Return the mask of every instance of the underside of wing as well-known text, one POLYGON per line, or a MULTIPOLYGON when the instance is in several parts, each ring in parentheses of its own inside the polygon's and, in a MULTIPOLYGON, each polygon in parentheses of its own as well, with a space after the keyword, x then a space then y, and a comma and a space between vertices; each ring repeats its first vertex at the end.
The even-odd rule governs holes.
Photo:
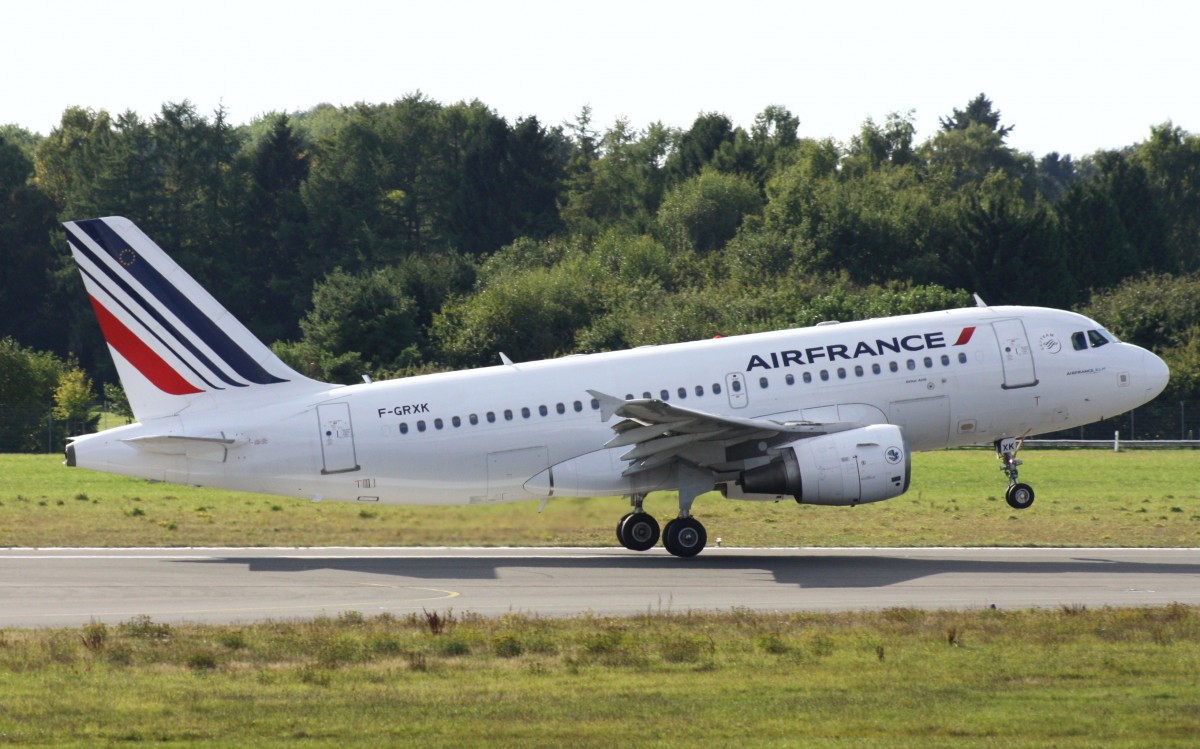
POLYGON ((765 460, 771 448, 798 440, 852 429, 861 425, 847 422, 823 423, 801 420, 748 419, 719 415, 678 406, 656 399, 626 400, 596 391, 588 392, 600 402, 602 419, 608 422, 614 415, 620 419, 613 424, 614 437, 605 444, 605 448, 632 447, 620 457, 629 463, 623 474, 629 476, 678 461, 719 473, 741 470, 749 463, 765 460))

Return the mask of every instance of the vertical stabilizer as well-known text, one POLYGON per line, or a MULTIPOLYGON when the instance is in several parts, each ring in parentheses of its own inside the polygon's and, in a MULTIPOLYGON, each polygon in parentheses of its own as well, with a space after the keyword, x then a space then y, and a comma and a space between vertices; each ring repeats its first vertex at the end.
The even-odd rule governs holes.
POLYGON ((206 398, 213 407, 246 399, 263 400, 328 389, 328 385, 306 378, 287 366, 127 218, 112 217, 66 222, 69 244, 136 418, 140 421, 174 415, 206 398))

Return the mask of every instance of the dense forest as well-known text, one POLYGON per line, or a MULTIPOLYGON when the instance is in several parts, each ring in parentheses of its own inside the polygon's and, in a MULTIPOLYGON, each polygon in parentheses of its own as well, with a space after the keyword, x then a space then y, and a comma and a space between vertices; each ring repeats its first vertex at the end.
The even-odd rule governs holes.
MULTIPOLYGON (((783 107, 768 105, 747 129, 716 113, 701 114, 687 130, 655 124, 638 131, 622 119, 601 130, 585 107, 574 122, 550 127, 531 117, 510 123, 479 101, 444 105, 417 93, 394 102, 269 115, 244 126, 231 126, 222 110, 206 117, 187 102, 167 104, 151 119, 72 107, 48 136, 0 126, 0 338, 10 359, 20 352, 44 352, 64 363, 50 391, 73 371, 75 392, 114 381, 113 371, 57 222, 112 214, 129 216, 287 361, 314 377, 342 382, 496 363, 499 350, 520 360, 971 304, 971 292, 994 304, 1036 304, 1084 310, 1122 336, 1158 351, 1174 369, 1169 398, 1200 397, 1200 138, 1168 123, 1150 127, 1145 142, 1077 157, 1022 153, 1005 144, 1013 126, 984 94, 943 116, 938 132, 917 143, 911 112, 868 120, 844 141, 800 137, 800 119, 783 107)), ((0 376, 0 402, 18 397, 12 376, 0 376)))

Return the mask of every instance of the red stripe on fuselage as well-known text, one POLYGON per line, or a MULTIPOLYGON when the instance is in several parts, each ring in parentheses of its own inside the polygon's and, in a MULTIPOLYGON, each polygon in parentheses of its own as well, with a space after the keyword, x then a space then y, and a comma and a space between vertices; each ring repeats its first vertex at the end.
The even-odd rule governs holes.
POLYGON ((973 326, 965 327, 961 332, 957 340, 953 345, 958 346, 963 345, 969 342, 976 328, 973 326))
POLYGON ((188 395, 202 392, 185 379, 132 331, 113 315, 97 300, 89 295, 92 304, 107 342, 153 384, 164 392, 173 395, 188 395))

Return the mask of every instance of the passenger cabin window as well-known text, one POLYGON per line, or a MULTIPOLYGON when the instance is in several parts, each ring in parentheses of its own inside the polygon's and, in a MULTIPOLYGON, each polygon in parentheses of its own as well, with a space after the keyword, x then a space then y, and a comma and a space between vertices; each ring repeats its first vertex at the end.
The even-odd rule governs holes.
POLYGON ((722 389, 720 383, 714 383, 712 386, 712 391, 715 395, 719 395, 722 393, 722 389))
POLYGON ((761 389, 767 389, 769 385, 768 379, 764 376, 765 377, 760 377, 759 382, 761 389))
POLYGON ((478 425, 479 421, 478 416, 473 413, 469 415, 469 421, 472 426, 478 425))
POLYGON ((795 380, 794 375, 788 373, 785 377, 785 383, 790 386, 795 384, 795 380))
POLYGON ((539 414, 544 417, 548 415, 548 408, 544 405, 539 405, 538 410, 539 414))
POLYGON ((486 413, 486 418, 489 423, 494 423, 496 420, 495 413, 490 411, 486 413))
POLYGON ((461 419, 457 416, 453 416, 451 422, 453 427, 461 427, 461 419))
POLYGON ((521 413, 522 417, 528 419, 531 415, 530 409, 527 407, 521 407, 521 413))
POLYGON ((681 399, 685 399, 687 396, 687 391, 685 387, 678 387, 677 390, 678 397, 681 399))
POLYGON ((734 392, 737 393, 741 392, 742 388, 741 381, 736 379, 734 379, 731 384, 731 387, 734 392))
POLYGON ((505 409, 504 413, 504 417, 506 421, 511 421, 513 418, 513 412, 509 409, 505 409))
POLYGON ((704 396, 704 391, 703 386, 697 385, 695 387, 695 393, 697 397, 704 396))

